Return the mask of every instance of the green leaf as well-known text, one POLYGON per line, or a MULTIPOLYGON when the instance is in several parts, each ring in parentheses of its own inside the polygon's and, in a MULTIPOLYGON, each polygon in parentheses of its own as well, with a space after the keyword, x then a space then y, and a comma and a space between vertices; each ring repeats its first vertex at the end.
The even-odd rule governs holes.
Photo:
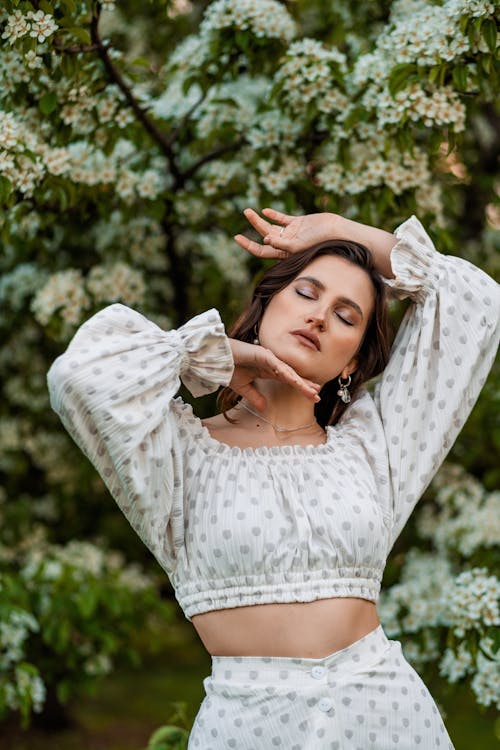
POLYGON ((0 203, 3 203, 9 196, 13 190, 13 186, 10 180, 4 176, 0 174, 0 203))
POLYGON ((429 70, 428 78, 430 83, 435 83, 439 75, 440 71, 441 65, 434 65, 436 66, 432 66, 429 70))
POLYGON ((38 104, 39 108, 42 113, 47 115, 51 113, 56 109, 58 102, 57 94, 54 92, 48 92, 42 96, 38 104))
POLYGON ((484 55, 480 58, 481 62, 481 65, 485 73, 488 75, 491 73, 492 69, 492 61, 490 56, 488 55, 484 55))
POLYGON ((465 90, 467 85, 467 66, 463 64, 458 64, 453 68, 452 75, 453 82, 457 88, 461 90, 465 90))
POLYGON ((496 49, 497 39, 497 27, 495 21, 492 19, 485 19, 481 28, 482 35, 491 52, 495 53, 496 49))
POLYGON ((78 608, 83 617, 87 619, 91 617, 97 605, 97 598, 95 593, 91 588, 81 591, 76 601, 78 608))
POLYGON ((77 8, 76 3, 72 0, 61 0, 62 4, 66 6, 70 12, 76 14, 77 10, 77 8))
POLYGON ((238 47, 239 47, 246 52, 249 47, 249 39, 247 33, 240 31, 236 31, 235 36, 235 41, 238 47))
POLYGON ((80 27, 71 27, 67 30, 80 41, 84 44, 87 45, 91 44, 91 38, 90 34, 87 30, 80 27))
POLYGON ((417 65, 412 63, 403 63, 395 66, 391 72, 388 84, 388 87, 391 94, 394 97, 396 93, 406 87, 409 81, 411 76, 415 76, 418 71, 417 65))
POLYGON ((147 58, 143 57, 138 57, 133 60, 131 64, 135 66, 143 67, 149 69, 151 64, 149 60, 147 58))
POLYGON ((455 149, 457 140, 456 137, 455 131, 450 128, 448 130, 448 139, 447 137, 448 145, 446 156, 447 156, 455 149))
POLYGON ((59 700, 63 704, 67 702, 67 701, 70 696, 71 689, 69 681, 62 681, 57 684, 56 690, 57 696, 59 700))

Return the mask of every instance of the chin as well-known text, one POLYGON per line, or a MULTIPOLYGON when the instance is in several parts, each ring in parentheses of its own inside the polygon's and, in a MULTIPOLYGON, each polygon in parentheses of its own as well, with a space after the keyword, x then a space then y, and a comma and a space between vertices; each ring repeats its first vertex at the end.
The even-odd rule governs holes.
POLYGON ((306 349, 302 352, 294 351, 284 347, 276 347, 274 348, 268 347, 280 360, 292 367, 299 376, 315 382, 320 382, 318 370, 314 366, 311 360, 315 353, 311 350, 310 352, 306 349))

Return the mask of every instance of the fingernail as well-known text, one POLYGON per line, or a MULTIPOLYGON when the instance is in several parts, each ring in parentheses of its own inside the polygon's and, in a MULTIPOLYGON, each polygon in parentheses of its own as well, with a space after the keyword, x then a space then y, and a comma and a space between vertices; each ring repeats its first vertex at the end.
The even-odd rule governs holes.
POLYGON ((314 397, 314 400, 316 403, 320 401, 321 400, 320 396, 316 394, 314 397))
POLYGON ((268 235, 266 235, 263 240, 265 243, 270 241, 270 236, 268 235))

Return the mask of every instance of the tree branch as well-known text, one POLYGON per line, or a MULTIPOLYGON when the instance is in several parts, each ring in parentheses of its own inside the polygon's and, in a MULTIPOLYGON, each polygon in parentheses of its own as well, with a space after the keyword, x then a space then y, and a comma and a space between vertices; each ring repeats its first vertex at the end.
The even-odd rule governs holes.
POLYGON ((175 140, 181 131, 186 125, 191 116, 204 100, 207 95, 206 90, 197 101, 193 105, 184 116, 168 137, 168 142, 171 146, 175 141, 175 140))
POLYGON ((119 87, 132 110, 145 129, 160 147, 168 161, 176 186, 181 186, 184 181, 183 176, 178 169, 175 156, 170 142, 165 133, 160 130, 139 103, 133 94, 130 87, 125 81, 122 75, 113 63, 108 53, 108 46, 103 43, 98 30, 100 7, 97 3, 96 10, 92 16, 90 29, 93 46, 102 61, 107 72, 112 81, 119 87))
MULTIPOLYGON (((59 52, 64 53, 71 54, 75 54, 91 52, 98 51, 97 45, 73 45, 68 47, 64 47, 62 43, 57 39, 54 40, 54 45, 59 52)), ((106 49, 109 47, 105 44, 106 49)))
POLYGON ((206 163, 220 156, 240 148, 246 141, 241 137, 238 141, 215 149, 202 157, 191 165, 183 174, 184 181, 193 176, 198 170, 202 166, 206 163))

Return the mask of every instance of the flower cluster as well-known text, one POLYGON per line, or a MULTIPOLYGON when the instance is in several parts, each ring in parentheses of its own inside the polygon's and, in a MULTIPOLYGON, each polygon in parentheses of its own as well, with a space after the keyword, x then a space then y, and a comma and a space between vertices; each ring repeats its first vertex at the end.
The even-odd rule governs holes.
POLYGON ((232 161, 214 160, 203 168, 201 180, 201 185, 204 195, 208 196, 212 196, 219 192, 222 188, 226 188, 231 182, 241 176, 242 172, 242 165, 237 161, 232 161))
POLYGON ((348 99, 338 87, 342 82, 347 69, 345 55, 333 47, 326 47, 316 40, 312 39, 303 39, 290 45, 287 51, 284 61, 278 69, 274 77, 275 85, 280 92, 284 108, 294 113, 303 111, 313 100, 321 112, 342 111, 348 107, 348 99))
POLYGON ((119 261, 113 264, 98 265, 93 267, 85 279, 80 269, 67 269, 51 275, 33 298, 30 307, 37 321, 43 326, 47 326, 53 315, 57 313, 63 321, 65 333, 69 332, 72 326, 80 324, 85 314, 93 306, 105 302, 123 301, 124 304, 133 305, 142 303, 146 291, 146 287, 142 271, 135 270, 126 263, 119 261))
POLYGON ((293 146, 302 128, 301 123, 283 114, 277 109, 271 109, 263 113, 259 113, 246 134, 246 138, 250 145, 255 149, 267 149, 273 146, 279 145, 285 148, 293 146))
POLYGON ((362 97, 363 104, 369 109, 375 109, 380 126, 396 124, 408 119, 415 122, 421 120, 426 127, 452 125, 455 132, 462 132, 465 127, 465 107, 456 92, 449 87, 436 88, 430 93, 424 90, 419 82, 399 91, 393 98, 386 88, 379 92, 370 87, 362 97))
POLYGON ((408 152, 401 153, 396 146, 386 147, 383 135, 376 133, 370 139, 354 141, 350 147, 350 165, 348 171, 335 157, 335 150, 329 150, 326 146, 323 158, 329 157, 328 162, 318 172, 316 176, 318 184, 327 190, 335 193, 355 195, 361 193, 369 188, 386 185, 397 195, 408 189, 417 187, 430 182, 431 177, 427 153, 415 146, 412 155, 408 152))
POLYGON ((117 262, 111 265, 102 265, 94 266, 89 273, 86 280, 86 286, 96 302, 110 302, 120 301, 129 306, 141 305, 146 291, 146 286, 142 272, 133 269, 124 262, 117 262))
POLYGON ((497 651, 495 659, 486 658, 480 650, 476 658, 477 671, 471 681, 471 687, 476 696, 478 703, 487 706, 493 705, 500 711, 500 657, 497 651))
POLYGON ((250 122, 258 119, 257 109, 260 103, 264 100, 270 89, 269 81, 262 77, 251 77, 247 75, 239 78, 237 82, 232 81, 213 86, 195 115, 197 133, 200 138, 204 138, 226 127, 241 132, 246 131, 250 122))
POLYGON ((400 581, 387 590, 382 592, 379 605, 379 613, 388 635, 397 635, 401 633, 413 633, 431 627, 436 627, 442 624, 442 608, 435 604, 440 601, 443 592, 450 588, 453 577, 451 563, 444 557, 423 553, 416 549, 411 549, 407 556, 400 581))
POLYGON ((91 306, 91 300, 84 287, 84 278, 82 272, 76 269, 67 269, 51 275, 45 284, 38 292, 32 300, 30 307, 37 321, 44 327, 48 324, 53 314, 57 312, 67 324, 74 326, 80 323, 85 313, 91 306))
POLYGON ((8 309, 17 313, 22 310, 26 303, 26 300, 34 294, 44 282, 48 274, 33 263, 20 263, 11 271, 0 276, 0 322, 2 319, 2 311, 6 314, 8 309))
POLYGON ((164 271, 167 267, 167 262, 165 250, 165 237, 158 222, 147 216, 127 217, 122 210, 115 210, 103 220, 96 222, 92 230, 94 246, 102 256, 111 256, 118 251, 122 254, 124 247, 133 266, 140 266, 151 271, 164 271))
POLYGON ((259 182, 274 196, 283 192, 293 181, 297 181, 305 178, 305 173, 304 162, 295 156, 288 155, 284 155, 279 161, 276 167, 274 159, 264 159, 259 161, 257 165, 259 172, 259 182))
POLYGON ((455 634, 459 637, 463 637, 466 631, 481 626, 500 626, 500 581, 496 576, 490 575, 487 568, 473 568, 462 573, 454 580, 453 585, 447 593, 441 617, 444 623, 452 627, 455 634))
POLYGON ((59 28, 52 15, 44 13, 42 10, 34 11, 29 11, 24 15, 21 10, 16 10, 14 13, 8 16, 6 26, 2 34, 2 38, 7 40, 11 45, 18 39, 27 35, 42 43, 56 32, 55 31, 59 28))
POLYGON ((434 553, 412 550, 407 554, 399 582, 380 594, 379 614, 389 635, 404 636, 403 645, 407 657, 421 665, 437 659, 441 674, 453 683, 468 677, 477 701, 485 705, 500 704, 500 680, 497 675, 500 653, 491 636, 500 624, 500 579, 486 568, 476 566, 458 573, 456 567, 457 552, 468 557, 478 550, 498 543, 498 509, 493 511, 488 501, 498 493, 489 493, 459 466, 445 464, 432 483, 437 512, 428 504, 421 508, 417 521, 419 532, 425 538, 434 540, 438 551, 434 553), (441 635, 448 645, 443 654, 441 635), (491 536, 487 528, 489 517, 492 523, 491 536))
POLYGON ((21 660, 24 653, 24 646, 31 633, 39 631, 39 626, 35 618, 29 613, 21 609, 11 609, 0 622, 0 647, 1 661, 7 666, 21 660))
POLYGON ((214 261, 219 270, 228 281, 234 285, 241 286, 248 284, 249 278, 245 255, 239 251, 237 246, 233 239, 221 231, 217 230, 210 232, 205 232, 198 236, 196 244, 200 247, 204 256, 214 261))
MULTIPOLYGON (((0 544, 0 565, 4 567, 7 562, 14 560, 19 571, 15 576, 0 571, 0 718, 9 711, 20 710, 26 724, 31 711, 42 711, 47 687, 57 688, 63 661, 65 666, 64 678, 73 691, 97 677, 108 673, 113 668, 113 660, 126 642, 130 647, 130 635, 138 625, 144 626, 144 610, 165 618, 170 610, 156 597, 153 578, 146 574, 136 565, 126 565, 122 553, 107 550, 93 543, 75 540, 66 545, 49 545, 41 525, 16 548, 9 546, 6 556, 0 544), (40 673, 28 659, 37 653, 38 648, 43 653, 44 673, 40 673), (57 657, 57 668, 52 670, 47 657, 52 651, 57 657), (99 609, 99 622, 94 616, 99 609), (70 637, 71 631, 79 636, 70 637), (114 637, 109 639, 110 629, 114 637)), ((145 626, 153 627, 148 620, 145 626)))
POLYGON ((455 551, 468 559, 479 548, 495 548, 500 538, 500 491, 487 492, 477 479, 468 474, 458 465, 446 464, 433 481, 435 506, 428 504, 423 507, 418 520, 419 535, 426 539, 432 539, 433 543, 442 554, 455 551))
POLYGON ((2 590, 4 582, 0 573, 0 595, 2 602, 0 609, 0 705, 4 707, 0 714, 7 710, 16 711, 20 710, 26 715, 27 710, 41 712, 46 696, 46 689, 37 669, 25 662, 26 643, 35 634, 39 632, 39 624, 34 616, 20 607, 9 607, 6 603, 6 595, 2 590))
POLYGON ((285 43, 289 42, 295 36, 296 30, 295 23, 283 5, 275 0, 217 0, 208 6, 200 27, 201 36, 209 36, 224 29, 231 28, 244 31, 249 31, 259 38, 277 39, 285 43))

